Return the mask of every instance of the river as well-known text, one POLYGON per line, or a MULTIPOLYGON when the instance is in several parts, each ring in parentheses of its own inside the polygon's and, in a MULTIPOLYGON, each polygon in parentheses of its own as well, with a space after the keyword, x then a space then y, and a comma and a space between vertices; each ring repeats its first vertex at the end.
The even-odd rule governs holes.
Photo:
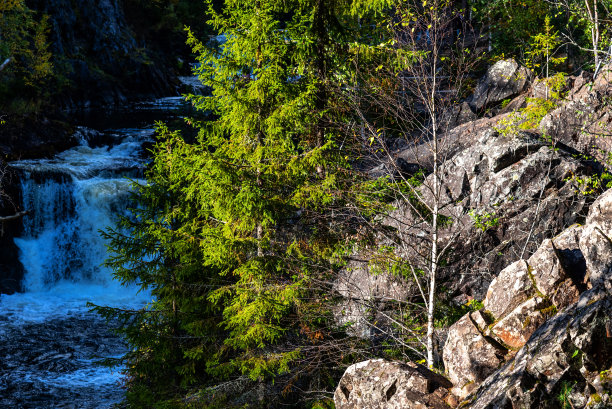
POLYGON ((173 97, 133 105, 128 108, 109 112, 90 112, 79 117, 81 144, 50 159, 16 161, 9 165, 21 177, 22 208, 29 210, 23 221, 24 227, 22 236, 14 240, 20 250, 18 256, 25 270, 21 293, 0 296, 0 408, 108 408, 122 399, 120 368, 113 371, 98 364, 99 359, 122 356, 127 347, 103 320, 89 310, 86 302, 125 308, 140 308, 151 299, 150 295, 133 287, 123 287, 112 278, 112 272, 102 265, 107 255, 106 244, 98 232, 113 224, 118 214, 125 212, 129 202, 130 179, 141 180, 146 157, 145 146, 152 141, 154 120, 172 120, 184 115, 186 107, 182 98, 173 97))

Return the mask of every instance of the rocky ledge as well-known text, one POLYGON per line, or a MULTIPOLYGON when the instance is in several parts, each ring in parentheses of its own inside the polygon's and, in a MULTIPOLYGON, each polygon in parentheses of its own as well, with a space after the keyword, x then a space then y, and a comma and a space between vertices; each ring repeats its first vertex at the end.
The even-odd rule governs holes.
MULTIPOLYGON (((441 167, 440 173, 443 186, 440 206, 453 221, 452 226, 441 231, 442 248, 452 240, 452 252, 437 276, 456 304, 463 304, 472 299, 483 300, 490 284, 504 268, 519 258, 528 258, 544 240, 550 239, 571 225, 584 222, 593 198, 578 192, 579 182, 601 172, 602 164, 579 153, 580 144, 555 142, 536 129, 504 133, 497 126, 509 113, 502 110, 497 116, 469 121, 454 128, 446 135, 449 159, 441 167), (494 225, 484 229, 475 227, 474 215, 490 215, 496 219, 494 225)), ((418 297, 418 288, 410 281, 383 274, 371 274, 369 263, 371 254, 357 253, 335 280, 334 290, 343 300, 337 307, 336 320, 340 325, 349 325, 351 335, 368 338, 381 330, 382 316, 372 316, 371 312, 394 308, 393 301, 405 302, 418 297)), ((495 111, 503 98, 512 99, 511 105, 519 109, 525 102, 525 96, 537 94, 540 82, 531 83, 532 75, 512 62, 502 61, 491 68, 479 84, 471 101, 487 100, 483 104, 495 111), (517 78, 518 84, 508 83, 507 78, 517 78)), ((419 249, 423 242, 421 229, 410 208, 398 202, 386 225, 390 230, 401 232, 401 239, 378 238, 378 245, 404 241, 407 249, 419 249)), ((398 169, 410 173, 415 153, 414 148, 397 152, 397 165, 382 165, 372 170, 372 176, 377 177, 398 169)), ((583 87, 579 77, 571 80, 575 87, 567 90, 572 95, 579 95, 583 87)), ((409 260, 413 254, 397 254, 409 260)), ((422 197, 428 198, 427 188, 423 188, 422 197)))
MULTIPOLYGON (((562 134, 562 113, 570 116, 574 105, 600 101, 602 110, 597 111, 597 126, 603 126, 612 111, 602 102, 612 89, 605 70, 587 91, 584 75, 568 81, 568 99, 555 111, 542 120, 539 130, 502 137, 493 129, 499 117, 476 120, 457 127, 447 137, 464 138, 453 157, 443 170, 448 202, 477 209, 491 209, 493 205, 500 216, 500 226, 480 235, 466 222, 457 254, 465 256, 452 264, 443 280, 455 274, 462 279, 450 283, 458 293, 468 293, 483 301, 483 307, 464 316, 442 334, 444 377, 417 364, 370 360, 348 367, 335 393, 336 408, 444 408, 453 407, 481 409, 572 408, 612 408, 612 190, 605 192, 592 204, 569 183, 572 175, 592 175, 598 172, 596 162, 585 160, 578 150, 590 143, 571 133, 562 134), (556 146, 547 145, 540 138, 544 129, 555 133, 556 146), (469 251, 477 248, 484 256, 473 262, 469 251), (530 248, 520 248, 526 237, 530 248), (487 274, 468 274, 483 269, 487 274)), ((370 299, 411 297, 407 284, 380 276, 370 276, 365 262, 347 269, 336 287, 339 293, 355 305, 344 305, 342 319, 359 323, 354 335, 367 336, 367 317, 358 309, 370 299)), ((526 95, 511 95, 527 88, 523 80, 532 80, 523 73, 518 84, 501 83, 498 90, 478 86, 478 106, 492 106, 500 98, 514 97, 511 105, 521 107, 526 95)), ((577 125, 571 129, 588 129, 596 133, 590 120, 573 116, 577 125)), ((504 64, 511 72, 520 72, 514 64, 504 64)), ((539 85, 535 82, 529 92, 537 92, 539 85)), ((481 80, 495 88, 496 82, 481 80)))
POLYGON ((490 284, 482 310, 467 314, 451 327, 444 348, 443 359, 448 380, 418 365, 372 360, 354 365, 346 371, 335 394, 335 402, 338 409, 361 408, 431 408, 454 407, 481 409, 506 408, 557 408, 565 402, 576 408, 607 408, 612 404, 612 192, 607 190, 593 205, 584 225, 573 225, 551 240, 546 240, 528 260, 519 260, 506 267, 490 284))

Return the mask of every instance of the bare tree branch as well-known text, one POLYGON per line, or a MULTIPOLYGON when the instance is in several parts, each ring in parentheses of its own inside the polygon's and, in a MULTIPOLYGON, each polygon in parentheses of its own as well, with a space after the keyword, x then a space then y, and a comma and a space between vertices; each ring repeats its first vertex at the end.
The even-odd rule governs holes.
POLYGON ((24 216, 28 214, 30 212, 26 211, 23 211, 19 212, 9 216, 0 217, 0 222, 6 222, 10 221, 15 220, 24 216))

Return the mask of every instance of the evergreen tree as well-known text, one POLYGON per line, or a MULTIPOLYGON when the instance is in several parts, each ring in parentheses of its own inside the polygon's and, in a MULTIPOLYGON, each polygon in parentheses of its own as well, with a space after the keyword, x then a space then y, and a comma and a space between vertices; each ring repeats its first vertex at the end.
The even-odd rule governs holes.
POLYGON ((210 24, 226 39, 217 47, 208 46, 190 33, 188 41, 199 56, 199 79, 212 90, 211 95, 189 97, 197 108, 211 112, 216 120, 192 123, 200 129, 197 143, 189 143, 162 125, 147 184, 136 188, 136 205, 130 217, 124 218, 119 229, 106 232, 114 255, 109 261, 118 279, 151 289, 156 301, 139 312, 96 307, 106 318, 120 318, 119 331, 125 334, 134 349, 119 361, 127 364, 128 401, 137 407, 153 407, 183 394, 191 384, 198 388, 241 374, 260 381, 283 374, 288 387, 301 381, 299 373, 318 380, 314 373, 326 370, 343 356, 332 331, 326 331, 330 313, 319 286, 334 269, 334 251, 342 236, 337 225, 324 216, 324 210, 343 207, 342 193, 351 181, 346 140, 341 140, 340 124, 348 118, 339 101, 350 74, 351 53, 362 44, 376 44, 379 40, 375 22, 387 1, 261 0, 253 4, 235 0, 227 0, 220 10, 209 1, 210 24))
POLYGON ((6 112, 7 106, 15 99, 34 98, 45 93, 44 87, 53 76, 53 69, 52 56, 47 38, 49 28, 48 17, 44 15, 37 19, 34 11, 28 8, 24 0, 5 0, 0 3, 0 107, 6 112))

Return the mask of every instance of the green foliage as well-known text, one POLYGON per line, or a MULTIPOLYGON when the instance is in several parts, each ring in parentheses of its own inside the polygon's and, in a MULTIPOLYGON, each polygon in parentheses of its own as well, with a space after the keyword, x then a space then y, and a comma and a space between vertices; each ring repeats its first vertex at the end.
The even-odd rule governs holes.
POLYGON ((510 0, 480 0, 470 3, 472 15, 482 29, 483 40, 488 42, 494 55, 512 57, 535 68, 539 68, 545 65, 546 49, 553 51, 560 47, 559 37, 563 37, 563 51, 568 57, 566 62, 560 57, 555 57, 555 63, 561 67, 564 61, 563 70, 571 71, 578 66, 594 68, 592 54, 592 34, 599 30, 598 48, 600 52, 608 47, 612 38, 610 31, 610 18, 611 6, 609 1, 583 1, 579 0, 559 1, 529 0, 518 1, 510 0), (592 18, 595 8, 598 13, 598 25, 592 18), (536 34, 538 26, 544 28, 543 32, 536 34), (560 31, 562 35, 556 36, 560 31))
POLYGON ((310 409, 334 409, 335 407, 333 399, 328 399, 317 401, 313 403, 310 407, 310 409))
POLYGON ((570 402, 569 397, 574 386, 576 382, 572 383, 569 381, 563 381, 561 384, 561 389, 557 398, 558 401, 561 405, 561 409, 572 409, 573 407, 572 403, 570 402))
POLYGON ((526 98, 527 106, 499 120, 495 128, 502 136, 508 136, 516 134, 519 130, 528 130, 537 129, 544 116, 559 106, 560 102, 564 96, 564 88, 566 84, 566 76, 562 73, 558 73, 553 76, 541 80, 549 93, 548 98, 535 97, 533 98, 526 98))
MULTIPOLYGON (((589 175, 577 175, 572 173, 566 180, 574 183, 578 191, 585 196, 589 196, 596 197, 612 186, 612 175, 609 170, 612 165, 612 154, 608 152, 600 152, 605 159, 602 161, 604 165, 603 171, 594 173, 589 175)), ((578 155, 581 159, 588 160, 593 160, 593 158, 588 155, 578 155)))
POLYGON ((578 189, 583 195, 587 196, 591 195, 596 196, 600 194, 604 191, 612 187, 612 174, 606 170, 604 172, 586 176, 571 175, 568 179, 576 184, 578 189))
POLYGON ((582 52, 590 54, 584 65, 591 69, 595 68, 595 61, 592 57, 594 45, 601 52, 609 47, 612 41, 612 26, 609 19, 612 15, 612 3, 608 0, 591 0, 579 1, 575 0, 564 3, 563 11, 568 15, 568 28, 575 33, 576 41, 583 47, 582 52), (593 35, 599 31, 599 36, 593 35), (592 44, 595 39, 596 44, 592 44))
MULTIPOLYGON (((383 15, 391 0, 262 0, 254 3, 227 0, 221 5, 209 0, 206 4, 210 27, 225 38, 219 45, 201 41, 199 26, 188 29, 188 41, 198 58, 197 75, 213 93, 188 97, 198 110, 211 113, 212 121, 188 120, 199 132, 194 142, 160 124, 146 184, 136 185, 132 212, 106 234, 112 255, 108 262, 121 282, 134 283, 151 292, 154 301, 137 312, 95 306, 100 314, 116 323, 131 345, 130 353, 107 364, 126 366, 127 402, 134 407, 224 407, 226 397, 188 404, 181 397, 198 390, 205 399, 211 385, 246 375, 253 381, 280 384, 287 395, 311 381, 321 389, 335 384, 335 378, 351 350, 337 347, 345 334, 332 323, 330 280, 342 265, 342 255, 353 252, 355 242, 372 240, 372 236, 361 237, 351 219, 357 213, 361 220, 375 221, 394 210, 399 198, 418 214, 418 221, 432 223, 431 211, 417 200, 415 189, 425 180, 421 172, 407 179, 388 177, 364 181, 350 166, 359 147, 345 130, 352 117, 345 104, 347 88, 360 89, 363 80, 371 89, 396 95, 401 71, 429 57, 426 51, 405 50, 386 37, 391 26, 420 23, 410 12, 391 22, 383 15), (399 74, 395 79, 378 75, 386 70, 399 74), (329 214, 349 215, 340 222, 329 214), (365 74, 355 72, 357 63, 365 74)), ((544 56, 550 61, 558 41, 554 20, 542 18, 551 10, 543 1, 531 0, 521 3, 499 0, 473 12, 492 24, 494 45, 501 52, 518 44, 529 45, 526 55, 533 67, 541 66, 544 56), (544 26, 544 33, 533 36, 533 26, 544 26)), ((397 301, 396 324, 399 343, 384 341, 383 352, 392 357, 423 357, 422 340, 427 330, 426 303, 397 301)), ((498 129, 502 133, 535 128, 562 96, 565 79, 560 75, 545 80, 552 93, 546 98, 529 98, 527 108, 509 117, 498 129)), ((393 245, 374 248, 370 268, 374 273, 385 272, 426 285, 425 272, 404 259, 393 245)), ((176 30, 182 1, 127 1, 135 11, 143 7, 151 14, 152 31, 176 30)), ((483 307, 477 300, 459 307, 436 301, 435 325, 445 326, 469 311, 483 307)), ((471 214, 476 227, 484 231, 500 223, 495 213, 471 214)), ((313 408, 330 407, 331 401, 311 402, 313 408)), ((446 53, 436 61, 450 68, 446 53)), ((438 226, 449 225, 452 220, 440 216, 438 226)), ((376 136, 369 143, 376 149, 376 136)))
POLYGON ((526 49, 532 37, 535 27, 544 27, 544 18, 555 10, 550 3, 542 0, 525 0, 521 1, 505 0, 478 0, 470 3, 472 14, 490 34, 491 45, 495 54, 504 54, 508 57, 513 56, 522 61, 524 57, 522 53, 526 49))
POLYGON ((424 177, 424 173, 422 170, 408 177, 397 178, 393 180, 388 176, 378 178, 370 180, 356 181, 353 186, 354 194, 352 195, 355 199, 357 207, 362 214, 367 217, 373 217, 382 213, 389 212, 394 209, 393 202, 399 198, 405 199, 422 212, 427 211, 419 202, 414 192, 414 190, 423 183, 424 177))
POLYGON ((479 213, 472 209, 468 213, 470 217, 471 217, 473 221, 475 226, 483 232, 491 228, 493 228, 499 225, 499 217, 493 212, 481 212, 479 213))
MULTIPOLYGON (((49 27, 47 16, 37 17, 33 11, 28 8, 23 0, 11 0, 0 3, 0 64, 10 57, 11 61, 0 73, 0 107, 6 109, 11 107, 6 103, 12 101, 16 96, 21 102, 38 98, 46 93, 45 86, 53 76, 53 70, 52 57, 47 39, 49 27)), ((24 105, 32 105, 27 101, 24 105)))
POLYGON ((483 310, 484 306, 483 302, 471 298, 467 303, 461 305, 457 305, 451 302, 442 303, 440 302, 436 307, 437 312, 436 315, 436 327, 441 328, 445 328, 453 324, 468 313, 483 310))
POLYGON ((544 24, 544 31, 532 37, 527 51, 526 52, 526 63, 529 68, 534 69, 541 68, 543 65, 545 69, 544 73, 547 78, 550 64, 554 66, 563 63, 566 59, 566 57, 554 57, 556 49, 561 43, 558 33, 558 31, 553 31, 550 16, 547 15, 544 24))

